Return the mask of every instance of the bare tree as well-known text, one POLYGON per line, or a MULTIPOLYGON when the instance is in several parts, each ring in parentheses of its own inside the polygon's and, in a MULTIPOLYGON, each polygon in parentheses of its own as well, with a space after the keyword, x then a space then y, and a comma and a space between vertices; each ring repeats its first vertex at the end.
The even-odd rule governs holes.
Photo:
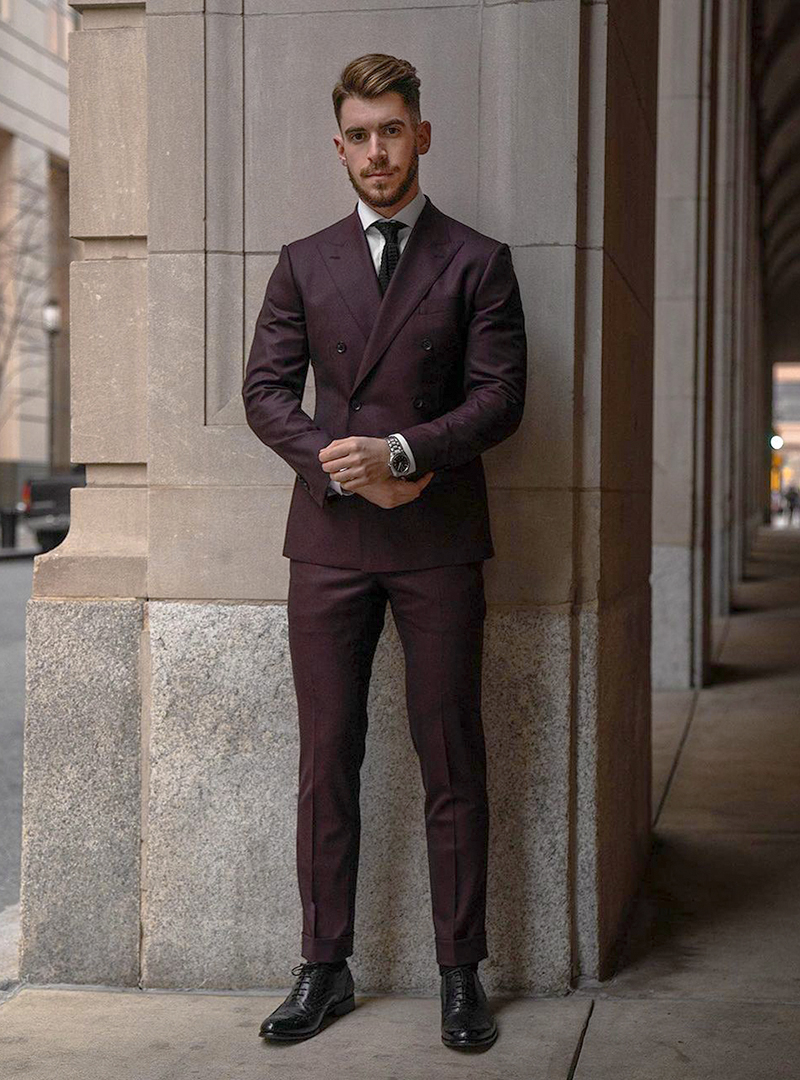
POLYGON ((5 207, 8 213, 0 223, 0 431, 11 418, 47 423, 47 416, 23 416, 18 411, 23 402, 36 398, 47 398, 48 388, 14 387, 14 381, 24 373, 35 369, 48 370, 47 344, 41 322, 42 268, 49 264, 47 219, 47 192, 33 175, 36 168, 34 164, 21 178, 6 176, 0 188, 0 207, 5 207), (16 356, 18 363, 15 371, 10 372, 11 356, 16 356))

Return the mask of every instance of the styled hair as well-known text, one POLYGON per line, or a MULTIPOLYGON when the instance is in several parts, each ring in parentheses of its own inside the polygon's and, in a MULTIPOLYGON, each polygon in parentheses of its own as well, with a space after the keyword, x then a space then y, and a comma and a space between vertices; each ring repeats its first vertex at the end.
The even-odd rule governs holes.
POLYGON ((413 124, 420 123, 420 80, 414 67, 407 61, 386 54, 370 53, 361 56, 349 62, 342 71, 339 79, 332 91, 333 104, 337 123, 341 128, 340 115, 343 101, 348 97, 373 98, 388 92, 396 92, 402 97, 408 109, 413 124))

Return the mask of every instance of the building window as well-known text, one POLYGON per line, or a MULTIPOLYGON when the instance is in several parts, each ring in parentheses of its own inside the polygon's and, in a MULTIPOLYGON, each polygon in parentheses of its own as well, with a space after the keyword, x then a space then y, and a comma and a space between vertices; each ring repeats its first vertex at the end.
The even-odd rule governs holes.
MULTIPOLYGON (((48 46, 50 50, 64 59, 68 59, 68 36, 70 32, 77 29, 79 25, 79 18, 78 13, 68 6, 64 0, 52 0, 48 12, 48 46)), ((0 3, 11 3, 13 0, 0 0, 0 3)))

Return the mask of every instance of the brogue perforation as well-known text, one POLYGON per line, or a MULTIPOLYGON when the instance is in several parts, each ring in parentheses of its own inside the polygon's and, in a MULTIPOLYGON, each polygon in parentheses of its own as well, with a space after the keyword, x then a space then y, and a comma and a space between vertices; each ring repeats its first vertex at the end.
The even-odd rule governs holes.
POLYGON ((468 966, 457 966, 442 972, 441 984, 442 1021, 441 1032, 442 1041, 446 1046, 456 1049, 486 1048, 492 1045, 498 1036, 497 1024, 488 1006, 488 1000, 477 973, 468 966))
POLYGON ((311 961, 291 969, 293 975, 297 976, 296 982, 283 1002, 262 1022, 259 1035, 269 1040, 295 1040, 309 1038, 319 1033, 327 1019, 345 1014, 355 1009, 353 977, 346 962, 338 971, 324 963, 311 961))

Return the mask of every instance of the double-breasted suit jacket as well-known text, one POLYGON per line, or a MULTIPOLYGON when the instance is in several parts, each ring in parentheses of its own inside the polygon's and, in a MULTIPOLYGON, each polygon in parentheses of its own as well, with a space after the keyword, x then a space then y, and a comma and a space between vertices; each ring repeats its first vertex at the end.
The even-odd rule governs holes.
POLYGON ((494 556, 482 453, 514 433, 522 418, 526 385, 526 338, 523 312, 509 247, 444 214, 427 199, 383 297, 357 210, 327 228, 283 246, 267 286, 252 340, 242 391, 248 425, 297 473, 287 521, 283 554, 292 560, 371 571, 410 570, 482 560, 494 556), (354 435, 383 437, 396 431, 405 437, 415 458, 414 480, 431 470, 435 474, 414 501, 385 510, 362 497, 334 494, 317 453, 334 439, 354 435), (315 372, 316 404, 313 419, 301 407, 309 363, 315 372))

